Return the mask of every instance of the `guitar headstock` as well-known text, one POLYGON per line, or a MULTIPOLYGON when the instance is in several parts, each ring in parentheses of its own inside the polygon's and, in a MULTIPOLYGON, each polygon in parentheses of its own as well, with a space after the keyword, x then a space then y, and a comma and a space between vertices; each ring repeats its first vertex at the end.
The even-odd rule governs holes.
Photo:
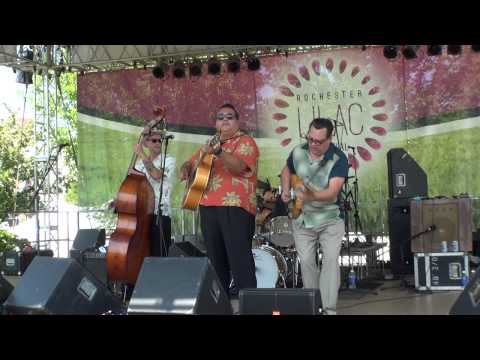
POLYGON ((147 122, 146 123, 143 133, 145 135, 149 135, 153 132, 159 132, 163 133, 166 132, 166 120, 165 116, 166 112, 166 107, 164 106, 155 106, 153 110, 153 114, 157 117, 147 122))

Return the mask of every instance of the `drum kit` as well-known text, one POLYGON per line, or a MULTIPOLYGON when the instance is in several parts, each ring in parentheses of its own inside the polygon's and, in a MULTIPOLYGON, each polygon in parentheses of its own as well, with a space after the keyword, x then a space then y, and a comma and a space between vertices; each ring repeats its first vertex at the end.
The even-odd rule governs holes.
POLYGON ((257 206, 256 231, 252 240, 252 251, 255 263, 257 283, 257 288, 294 287, 300 287, 300 271, 299 261, 295 247, 291 219, 287 216, 271 216, 274 205, 280 195, 276 189, 271 189, 270 184, 259 181, 258 188, 270 191, 273 196, 268 199, 264 196, 262 197, 258 196, 257 206))

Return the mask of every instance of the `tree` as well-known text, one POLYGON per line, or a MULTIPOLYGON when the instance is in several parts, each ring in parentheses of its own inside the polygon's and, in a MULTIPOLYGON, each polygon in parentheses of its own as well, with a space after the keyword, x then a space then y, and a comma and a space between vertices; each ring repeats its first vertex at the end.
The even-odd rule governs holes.
POLYGON ((33 125, 31 121, 19 121, 12 112, 8 118, 0 121, 0 222, 3 222, 11 214, 18 211, 25 212, 31 211, 30 203, 33 192, 33 161, 32 157, 27 150, 33 146, 33 125))
MULTIPOLYGON (((55 96, 50 96, 50 100, 49 107, 51 111, 49 115, 52 120, 55 116, 55 108, 57 112, 58 126, 57 124, 56 133, 50 135, 57 146, 61 144, 66 145, 63 149, 63 159, 67 168, 58 178, 60 187, 59 191, 66 193, 66 200, 71 203, 78 204, 78 177, 77 154, 78 143, 77 136, 77 112, 76 99, 77 95, 76 78, 76 73, 57 72, 56 74, 48 74, 51 94, 55 94, 52 84, 56 84, 56 100, 57 106, 55 107, 55 96)), ((42 94, 43 86, 43 79, 40 75, 36 75, 36 82, 35 80, 37 94, 42 94)), ((33 96, 30 96, 29 103, 35 105, 33 96)), ((38 112, 43 110, 37 107, 38 112)))

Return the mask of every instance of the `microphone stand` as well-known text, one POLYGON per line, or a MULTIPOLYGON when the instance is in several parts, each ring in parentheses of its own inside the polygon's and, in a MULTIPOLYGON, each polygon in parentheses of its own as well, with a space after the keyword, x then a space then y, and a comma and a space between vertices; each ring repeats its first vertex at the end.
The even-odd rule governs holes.
POLYGON ((163 187, 165 175, 165 168, 167 152, 169 138, 165 135, 164 142, 165 140, 164 146, 164 150, 162 156, 162 175, 160 183, 159 199, 158 206, 158 213, 156 221, 156 224, 159 230, 159 242, 161 245, 161 252, 160 256, 168 256, 168 250, 166 247, 166 240, 164 235, 164 231, 162 205, 163 187))

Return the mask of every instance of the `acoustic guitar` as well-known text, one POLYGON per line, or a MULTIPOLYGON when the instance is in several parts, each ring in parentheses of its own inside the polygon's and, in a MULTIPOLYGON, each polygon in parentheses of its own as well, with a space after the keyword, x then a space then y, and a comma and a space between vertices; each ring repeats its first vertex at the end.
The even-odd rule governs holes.
MULTIPOLYGON (((183 199, 182 208, 190 210, 196 210, 202 198, 204 193, 207 188, 210 176, 214 158, 213 154, 202 153, 195 169, 192 172, 186 183, 186 192, 183 199)), ((207 143, 212 147, 216 147, 220 142, 220 133, 218 133, 207 143)))

